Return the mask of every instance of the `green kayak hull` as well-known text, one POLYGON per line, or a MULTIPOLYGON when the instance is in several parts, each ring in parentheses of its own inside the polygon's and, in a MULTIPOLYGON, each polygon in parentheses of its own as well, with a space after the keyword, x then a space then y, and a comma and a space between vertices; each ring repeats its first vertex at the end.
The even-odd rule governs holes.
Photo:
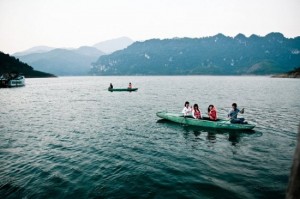
POLYGON ((230 120, 223 119, 219 119, 216 121, 212 121, 207 118, 201 119, 194 119, 194 118, 190 116, 184 117, 183 114, 164 112, 157 112, 156 115, 161 118, 177 123, 183 124, 186 125, 203 127, 208 128, 220 129, 239 130, 250 130, 254 128, 256 126, 253 124, 234 124, 229 121, 230 120))
POLYGON ((129 92, 136 91, 139 89, 137 88, 130 88, 132 89, 126 88, 116 88, 112 89, 108 88, 108 91, 112 91, 110 92, 117 91, 128 91, 129 92))

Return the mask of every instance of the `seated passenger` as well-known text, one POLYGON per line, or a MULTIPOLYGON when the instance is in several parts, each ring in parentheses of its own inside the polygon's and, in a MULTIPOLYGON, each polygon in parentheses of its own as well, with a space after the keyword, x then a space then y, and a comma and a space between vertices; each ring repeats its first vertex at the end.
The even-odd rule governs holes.
POLYGON ((132 85, 130 81, 128 88, 128 89, 132 89, 132 85))
POLYGON ((109 89, 113 89, 113 86, 111 82, 109 88, 109 89))
POLYGON ((201 115, 201 111, 199 109, 198 104, 194 104, 192 112, 192 116, 196 119, 201 119, 202 118, 201 115))
POLYGON ((244 118, 237 118, 238 113, 239 113, 243 114, 244 112, 244 108, 240 110, 237 108, 237 104, 235 103, 233 103, 232 106, 232 110, 230 110, 229 114, 228 112, 228 116, 230 119, 231 123, 239 123, 246 124, 247 122, 246 123, 244 118))
POLYGON ((215 107, 213 106, 215 105, 209 105, 208 110, 208 115, 210 120, 216 121, 217 119, 217 111, 215 107))
POLYGON ((189 103, 190 102, 186 101, 184 107, 182 111, 183 115, 186 116, 190 115, 192 111, 192 109, 189 105, 189 103))

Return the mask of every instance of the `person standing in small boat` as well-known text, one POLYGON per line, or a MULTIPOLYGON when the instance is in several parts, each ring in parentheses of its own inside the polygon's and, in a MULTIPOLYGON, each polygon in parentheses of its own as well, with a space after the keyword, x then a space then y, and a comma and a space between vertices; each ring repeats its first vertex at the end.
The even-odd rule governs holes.
POLYGON ((192 112, 192 116, 196 119, 201 119, 202 118, 201 113, 201 111, 199 109, 198 104, 194 104, 192 112))
POLYGON ((131 82, 129 82, 128 89, 132 89, 132 85, 131 82))
POLYGON ((232 110, 230 110, 229 114, 228 112, 228 116, 230 119, 231 123, 247 123, 244 118, 237 118, 238 113, 239 113, 243 114, 244 112, 244 108, 240 110, 240 109, 237 108, 237 104, 235 103, 233 103, 232 106, 232 110))
POLYGON ((189 106, 189 102, 187 101, 186 100, 184 107, 182 111, 183 115, 186 116, 190 115, 192 112, 192 107, 189 106))
POLYGON ((210 120, 216 121, 217 119, 217 111, 215 107, 213 106, 215 105, 209 105, 208 110, 208 115, 210 120))
POLYGON ((109 89, 113 89, 113 86, 111 82, 109 88, 109 89))

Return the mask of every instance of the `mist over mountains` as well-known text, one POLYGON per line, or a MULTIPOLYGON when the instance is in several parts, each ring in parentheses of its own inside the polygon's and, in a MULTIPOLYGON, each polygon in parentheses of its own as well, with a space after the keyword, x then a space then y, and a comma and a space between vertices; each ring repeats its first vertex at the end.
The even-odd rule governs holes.
POLYGON ((76 75, 87 75, 91 67, 91 63, 105 53, 95 48, 91 47, 81 47, 75 50, 61 49, 57 49, 51 50, 47 52, 39 53, 28 54, 23 56, 16 56, 22 61, 30 65, 37 70, 43 71, 49 73, 61 76, 76 75))
POLYGON ((51 50, 55 49, 55 48, 47 46, 36 46, 34 47, 33 47, 24 51, 15 53, 14 52, 13 56, 17 57, 26 55, 36 53, 40 53, 47 52, 51 50))
POLYGON ((271 33, 264 36, 251 35, 249 38, 242 34, 239 34, 234 37, 230 37, 220 34, 211 37, 193 38, 152 39, 141 42, 134 42, 130 39, 125 37, 98 43, 93 46, 83 46, 77 49, 54 49, 50 47, 41 46, 30 49, 24 52, 13 54, 22 61, 31 65, 34 69, 62 76, 69 75, 266 75, 286 72, 300 66, 300 37, 290 38, 286 38, 280 33, 271 33))
POLYGON ((125 36, 120 38, 114 39, 98 43, 93 46, 83 46, 77 49, 56 48, 44 46, 39 46, 31 48, 25 51, 13 54, 14 56, 18 58, 22 61, 29 64, 37 70, 43 71, 57 75, 62 76, 67 76, 88 75, 93 63, 101 56, 110 52, 122 49, 133 43, 133 41, 125 36))
POLYGON ((134 43, 134 41, 127 37, 120 37, 120 38, 108 40, 106 41, 100 42, 92 46, 102 51, 107 54, 109 54, 118 50, 124 49, 129 46, 133 43, 134 43))
POLYGON ((229 37, 222 34, 218 34, 214 36, 201 38, 192 38, 156 39, 152 39, 142 42, 136 42, 125 49, 113 53, 109 55, 103 55, 94 63, 90 74, 97 75, 193 75, 197 74, 222 75, 263 75, 279 73, 288 71, 296 67, 300 66, 300 37, 290 39, 285 37, 280 33, 271 33, 263 37, 255 35, 247 37, 241 33, 234 37, 229 37))

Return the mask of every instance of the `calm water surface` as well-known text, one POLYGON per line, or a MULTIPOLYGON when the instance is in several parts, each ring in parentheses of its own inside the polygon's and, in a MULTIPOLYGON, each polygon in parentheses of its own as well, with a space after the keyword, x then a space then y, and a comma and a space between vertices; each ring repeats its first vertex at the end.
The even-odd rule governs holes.
POLYGON ((68 77, 45 79, 28 79, 24 88, 0 89, 0 198, 244 198, 284 198, 296 143, 297 131, 300 118, 300 81, 296 79, 275 79, 267 77, 221 77, 199 76, 184 76, 180 77, 68 77), (160 120, 155 114, 160 110, 181 111, 185 100, 198 104, 204 113, 210 103, 216 105, 220 117, 225 117, 233 101, 246 110, 244 117, 258 126, 253 131, 241 133, 193 128, 160 120), (127 87, 129 81, 139 88, 138 92, 108 92, 107 87, 111 81, 115 87, 127 87))

